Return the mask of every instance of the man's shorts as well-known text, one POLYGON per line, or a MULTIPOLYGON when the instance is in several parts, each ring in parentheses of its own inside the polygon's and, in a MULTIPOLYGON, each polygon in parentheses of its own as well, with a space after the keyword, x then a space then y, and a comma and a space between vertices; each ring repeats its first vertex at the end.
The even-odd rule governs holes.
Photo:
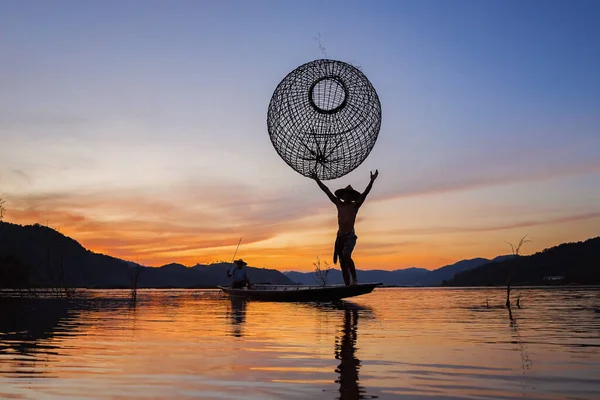
POLYGON ((354 231, 346 233, 339 234, 336 239, 334 249, 334 263, 337 263, 337 258, 342 256, 346 257, 350 257, 356 244, 357 238, 354 231))

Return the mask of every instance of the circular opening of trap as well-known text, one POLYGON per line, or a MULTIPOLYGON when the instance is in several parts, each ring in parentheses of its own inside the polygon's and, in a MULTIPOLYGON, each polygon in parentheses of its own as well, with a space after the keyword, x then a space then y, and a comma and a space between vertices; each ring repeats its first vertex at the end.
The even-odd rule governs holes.
POLYGON ((309 100, 314 109, 320 113, 325 114, 332 114, 338 112, 346 105, 347 99, 347 91, 346 86, 340 78, 336 77, 325 77, 316 81, 311 87, 309 91, 309 100))

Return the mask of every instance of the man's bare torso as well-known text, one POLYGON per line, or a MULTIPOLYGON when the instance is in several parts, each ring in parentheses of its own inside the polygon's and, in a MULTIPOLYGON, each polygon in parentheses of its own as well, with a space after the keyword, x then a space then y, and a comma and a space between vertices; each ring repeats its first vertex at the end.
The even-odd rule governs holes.
POLYGON ((357 214, 359 207, 355 203, 349 202, 340 202, 336 204, 338 212, 338 234, 348 233, 353 231, 357 214))

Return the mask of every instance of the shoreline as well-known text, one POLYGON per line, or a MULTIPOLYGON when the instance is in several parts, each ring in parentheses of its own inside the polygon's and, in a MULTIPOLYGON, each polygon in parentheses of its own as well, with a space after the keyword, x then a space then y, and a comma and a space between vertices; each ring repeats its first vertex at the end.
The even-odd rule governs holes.
MULTIPOLYGON (((490 289, 497 289, 506 290, 506 285, 465 286, 426 286, 404 285, 381 285, 378 289, 393 289, 397 288, 406 289, 433 289, 450 290, 459 289, 463 290, 490 289)), ((511 285, 511 288, 528 289, 556 289, 579 288, 600 288, 600 284, 569 284, 565 285, 511 285)), ((137 291, 146 290, 219 290, 219 286, 192 286, 188 287, 170 286, 157 286, 155 287, 138 287, 137 291)), ((131 291, 131 288, 123 287, 103 287, 99 286, 89 287, 74 287, 68 289, 77 291, 82 290, 122 290, 131 291)), ((29 289, 43 291, 49 291, 56 288, 48 287, 36 287, 34 288, 4 288, 0 289, 0 295, 4 292, 26 291, 29 289)), ((305 285, 297 285, 300 286, 307 286, 305 285)))

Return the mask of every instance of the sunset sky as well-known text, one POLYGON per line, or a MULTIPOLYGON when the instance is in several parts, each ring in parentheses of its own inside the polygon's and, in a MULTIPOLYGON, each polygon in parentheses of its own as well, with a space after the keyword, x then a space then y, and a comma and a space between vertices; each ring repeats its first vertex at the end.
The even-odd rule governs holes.
POLYGON ((340 179, 325 182, 332 190, 350 184, 361 191, 368 183, 370 169, 381 173, 358 218, 355 257, 359 269, 436 268, 465 258, 491 257, 511 251, 505 241, 515 242, 528 233, 524 255, 568 241, 577 241, 600 235, 600 2, 596 1, 208 1, 0 1, 0 196, 6 200, 6 221, 22 224, 44 223, 70 236, 89 249, 155 267, 174 261, 189 265, 231 259, 239 239, 243 237, 238 255, 254 266, 281 269, 310 270, 317 257, 330 262, 336 227, 335 208, 314 182, 293 171, 276 153, 267 134, 266 115, 271 95, 282 78, 300 64, 324 57, 315 38, 319 33, 328 57, 360 66, 378 92, 384 113, 380 136, 369 158, 356 170, 340 179))

